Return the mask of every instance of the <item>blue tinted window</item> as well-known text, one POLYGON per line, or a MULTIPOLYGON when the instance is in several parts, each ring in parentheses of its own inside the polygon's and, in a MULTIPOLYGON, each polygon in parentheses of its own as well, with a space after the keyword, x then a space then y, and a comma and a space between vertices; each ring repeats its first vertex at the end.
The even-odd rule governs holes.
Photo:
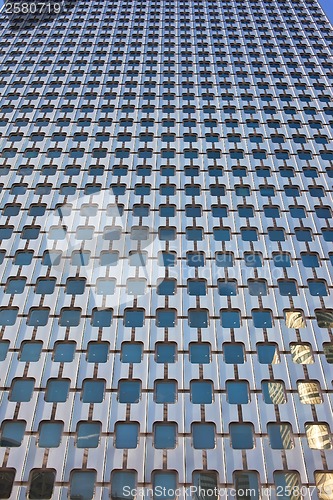
POLYGON ((250 449, 254 448, 254 433, 253 424, 247 423, 232 423, 229 425, 229 429, 231 440, 231 445, 233 449, 250 449))
POLYGON ((239 328, 241 323, 241 319, 240 312, 239 310, 231 310, 224 309, 220 311, 221 326, 225 328, 239 328))
POLYGON ((213 400, 213 386, 212 382, 208 381, 191 381, 190 386, 191 402, 194 404, 211 404, 213 400))
POLYGON ((82 393, 81 398, 83 403, 100 403, 104 400, 105 384, 105 380, 101 379, 84 379, 82 386, 82 393))
POLYGON ((26 422, 23 420, 9 421, 11 420, 4 420, 2 423, 1 428, 0 447, 17 447, 21 446, 23 439, 26 426, 26 422))
POLYGON ((205 296, 207 292, 207 283, 205 279, 196 278, 191 278, 187 280, 187 286, 188 294, 191 295, 201 296, 205 296))
POLYGON ((45 395, 45 401, 50 402, 54 402, 58 403, 66 401, 68 396, 70 385, 70 379, 49 379, 47 383, 45 395))
POLYGON ((291 267, 291 261, 290 254, 288 253, 280 252, 282 253, 277 253, 273 252, 273 261, 275 266, 284 268, 291 267))
POLYGON ((177 399, 177 381, 172 380, 165 381, 161 380, 159 381, 155 381, 155 399, 156 403, 175 403, 177 399))
POLYGON ((153 499, 155 500, 158 498, 161 500, 170 500, 175 498, 175 492, 177 487, 178 477, 177 473, 172 471, 157 471, 153 473, 152 481, 153 483, 153 490, 159 493, 155 495, 154 494, 153 499))
POLYGON ((139 343, 137 343, 123 342, 121 348, 121 361, 124 363, 140 363, 142 359, 143 349, 143 344, 139 343))
POLYGON ((303 266, 306 267, 310 268, 314 267, 318 267, 320 266, 319 261, 319 257, 317 253, 301 253, 301 257, 303 266))
POLYGON ((195 328, 207 328, 208 324, 208 312, 206 309, 202 309, 196 308, 198 309, 189 309, 188 312, 188 322, 190 327, 195 328))
POLYGON ((109 343, 107 342, 102 342, 100 343, 92 341, 88 343, 87 357, 87 361, 89 362, 96 363, 104 363, 106 362, 108 358, 109 348, 109 343))
POLYGON ((177 344, 175 343, 164 343, 160 342, 155 345, 156 350, 155 359, 157 363, 175 363, 177 354, 177 344))
POLYGON ((0 361, 4 361, 6 358, 10 344, 9 340, 0 340, 0 361))
POLYGON ((270 310, 261 310, 263 311, 257 310, 252 310, 252 313, 253 323, 256 328, 271 328, 273 324, 272 321, 272 314, 270 310))
POLYGON ((121 380, 123 381, 119 381, 118 392, 118 399, 120 403, 138 403, 140 399, 141 395, 141 382, 137 380, 133 380, 129 381, 121 380))
POLYGON ((91 500, 94 496, 95 483, 97 474, 96 471, 87 469, 83 471, 81 470, 76 470, 72 471, 70 478, 70 498, 80 498, 86 500, 91 500))
POLYGON ((243 364, 245 361, 244 345, 240 343, 224 343, 222 347, 223 347, 223 350, 225 363, 230 364, 243 364))
POLYGON ((144 323, 144 309, 136 309, 127 308, 124 312, 124 322, 125 326, 130 327, 142 327, 144 323))
POLYGON ((248 267, 262 267, 263 263, 262 255, 259 253, 245 252, 244 255, 245 265, 248 267))
POLYGON ((76 343, 73 341, 66 342, 61 341, 57 341, 54 345, 53 361, 60 362, 72 362, 74 358, 76 346, 76 343))
POLYGON ((44 448, 51 448, 58 447, 60 444, 64 425, 62 421, 41 421, 39 427, 39 431, 38 446, 44 448))
POLYGON ((158 449, 172 449, 176 447, 177 437, 177 424, 168 422, 169 423, 159 422, 155 422, 154 427, 154 447, 158 449))
POLYGON ((227 381, 226 384, 227 396, 227 400, 229 404, 247 404, 249 401, 249 391, 248 382, 244 381, 227 381))
POLYGON ((265 343, 259 344, 258 342, 257 346, 257 350, 259 363, 264 364, 274 364, 278 362, 278 353, 277 344, 273 343, 265 343))
POLYGON ((113 470, 111 477, 111 500, 122 500, 126 498, 129 500, 134 500, 134 496, 132 493, 135 489, 137 485, 137 475, 136 471, 124 470, 113 470), (126 491, 125 487, 130 490, 128 495, 126 491))
POLYGON ((217 283, 218 287, 218 293, 223 296, 228 296, 237 295, 237 280, 235 279, 218 279, 217 283))
POLYGON ((215 424, 206 422, 199 422, 194 424, 193 422, 191 432, 192 430, 193 447, 196 449, 215 449, 215 424))
POLYGON ((9 400, 16 402, 27 402, 31 399, 33 392, 35 380, 32 378, 17 378, 13 379, 9 395, 9 400))
POLYGON ((189 345, 189 353, 190 361, 191 363, 200 364, 205 364, 210 363, 210 347, 211 347, 209 343, 198 343, 200 342, 194 343, 194 342, 189 345))
POLYGON ((77 434, 76 445, 79 448, 96 448, 99 444, 100 435, 101 431, 101 427, 102 427, 100 422, 94 422, 92 421, 88 422, 82 421, 78 422, 76 430, 77 434))
POLYGON ((25 341, 21 343, 21 350, 19 356, 20 361, 27 362, 36 362, 39 360, 43 344, 41 341, 25 341))
POLYGON ((135 422, 117 422, 115 426, 115 444, 116 448, 124 448, 128 449, 137 447, 139 438, 139 424, 135 422))

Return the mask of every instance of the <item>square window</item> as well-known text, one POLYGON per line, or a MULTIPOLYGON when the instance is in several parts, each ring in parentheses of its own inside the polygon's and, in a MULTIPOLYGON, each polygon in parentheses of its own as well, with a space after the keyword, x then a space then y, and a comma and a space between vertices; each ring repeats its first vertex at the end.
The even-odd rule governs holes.
POLYGON ((51 310, 47 307, 31 307, 28 314, 27 323, 28 326, 47 326, 50 311, 51 310))
POLYGON ((187 280, 187 291, 189 295, 201 296, 205 296, 207 292, 207 282, 205 279, 195 278, 191 278, 187 280))
POLYGON ((59 323, 60 326, 69 327, 74 327, 79 325, 80 324, 81 316, 81 310, 80 308, 70 307, 63 307, 60 312, 59 323))
POLYGON ((82 384, 82 388, 81 399, 83 403, 101 403, 104 399, 105 388, 105 384, 106 384, 104 379, 85 379, 82 384))
POLYGON ((293 328, 297 329, 304 328, 306 325, 303 311, 299 310, 284 310, 285 321, 288 328, 293 328))
POLYGON ((64 378, 65 379, 57 378, 59 379, 53 378, 48 378, 44 399, 48 402, 57 403, 66 402, 68 395, 70 387, 70 379, 64 378))
POLYGON ((140 431, 139 423, 135 422, 117 422, 115 425, 115 444, 116 448, 129 449, 133 449, 137 447, 139 440, 139 429, 140 431))
POLYGON ((56 281, 56 279, 51 277, 45 278, 40 278, 42 277, 38 278, 36 282, 35 293, 38 294, 53 294, 55 289, 56 281))
POLYGON ((236 498, 240 500, 244 497, 244 489, 250 489, 251 493, 251 500, 259 500, 260 497, 259 492, 259 479, 257 471, 250 471, 242 470, 240 471, 235 471, 233 475, 234 475, 234 479, 236 494, 236 498))
POLYGON ((263 263, 263 257, 261 253, 257 252, 244 252, 244 256, 245 264, 247 267, 262 267, 263 263))
POLYGON ((278 351, 278 346, 276 343, 272 343, 266 342, 268 343, 258 343, 256 344, 258 356, 259 363, 262 364, 276 364, 280 362, 278 351))
POLYGON ((307 282, 311 296, 319 296, 321 297, 329 295, 328 294, 327 284, 325 280, 316 280, 308 279, 307 282))
POLYGON ((127 281, 126 286, 127 290, 126 290, 128 295, 144 295, 146 292, 147 284, 147 280, 144 278, 128 278, 127 281))
POLYGON ((1 427, 1 431, 0 444, 1 447, 17 447, 21 446, 24 436, 26 425, 26 420, 3 420, 1 427))
POLYGON ((4 361, 6 358, 10 344, 9 340, 0 340, 0 361, 4 361))
POLYGON ((95 363, 106 363, 108 358, 109 350, 110 347, 109 342, 100 342, 90 341, 88 344, 87 354, 86 358, 88 362, 95 363))
POLYGON ((108 327, 112 324, 113 311, 111 308, 107 308, 103 309, 94 308, 92 311, 91 325, 99 328, 108 327))
POLYGON ((121 348, 121 362, 126 363, 139 363, 142 361, 143 351, 143 344, 138 342, 123 342, 121 348))
POLYGON ((216 444, 215 439, 215 433, 216 431, 214 423, 206 422, 193 422, 191 425, 192 440, 194 449, 214 449, 216 444))
POLYGON ((177 344, 174 342, 159 342, 155 344, 155 361, 158 363, 175 363, 177 358, 177 344))
POLYGON ((141 396, 141 381, 132 379, 134 380, 120 380, 118 386, 118 399, 120 403, 139 403, 141 396))
POLYGON ((71 362, 75 359, 74 358, 76 347, 76 342, 72 341, 57 341, 54 345, 53 361, 58 362, 71 362))
POLYGON ((279 280, 278 281, 279 292, 281 296, 297 296, 298 294, 297 288, 297 284, 296 280, 290 280, 283 279, 279 280))
POLYGON ((291 343, 290 345, 290 349, 292 357, 293 362, 299 364, 313 364, 314 360, 312 352, 311 345, 306 343, 291 343))
POLYGON ((252 296, 267 296, 268 292, 267 281, 263 279, 248 279, 247 284, 248 284, 249 294, 252 296))
POLYGON ((199 342, 193 342, 189 344, 189 358, 191 363, 198 364, 206 364, 210 363, 211 359, 211 355, 210 353, 211 349, 211 345, 207 342, 203 343, 199 342))
MULTIPOLYGON (((298 472, 288 470, 290 471, 274 471, 273 476, 274 474, 274 481, 277 491, 287 492, 289 487, 295 488, 295 492, 300 491, 302 486, 301 484, 300 477, 298 472)), ((281 500, 285 498, 290 498, 293 500, 297 500, 302 497, 296 494, 294 497, 290 496, 287 497, 283 495, 281 500)))
POLYGON ((84 294, 86 279, 84 278, 68 278, 66 282, 66 293, 72 295, 80 295, 84 294))
POLYGON ((231 380, 226 382, 227 400, 229 404, 247 404, 249 401, 249 385, 247 381, 240 381, 242 380, 232 381, 231 380))
POLYGON ((86 500, 91 500, 94 496, 95 485, 96 479, 97 474, 95 470, 89 469, 82 470, 72 470, 70 476, 70 483, 69 492, 70 498, 82 498, 86 500))
POLYGON ((285 389, 283 381, 275 381, 277 380, 271 381, 267 380, 262 382, 262 391, 264 400, 266 404, 286 404, 286 398, 285 389))
POLYGON ((333 344, 331 343, 324 343, 323 345, 323 349, 324 353, 327 363, 332 364, 333 362, 333 344))
POLYGON ((213 401, 213 384, 211 381, 203 380, 190 381, 190 392, 191 402, 194 404, 211 404, 213 401))
POLYGON ((175 309, 160 308, 156 309, 156 326, 159 327, 168 328, 173 327, 176 325, 177 321, 177 313, 176 309, 175 309))
POLYGON ((254 429, 253 424, 244 422, 242 423, 235 422, 229 424, 229 430, 231 441, 231 445, 233 449, 245 450, 246 449, 253 449, 255 444, 254 441, 254 429))
POLYGON ((224 359, 225 363, 230 364, 243 364, 245 361, 245 353, 244 344, 240 343, 224 343, 222 347, 223 349, 224 359))
POLYGON ((173 278, 159 278, 157 282, 157 294, 160 295, 168 296, 175 295, 177 286, 177 280, 173 278))
POLYGON ((9 401, 20 402, 26 402, 30 401, 33 393, 34 387, 35 379, 31 378, 13 378, 8 398, 9 401))
POLYGON ((172 500, 176 497, 175 492, 177 487, 178 481, 178 473, 171 471, 154 471, 152 474, 152 479, 153 491, 158 492, 158 494, 153 495, 153 500, 172 500))
POLYGON ((255 328, 272 328, 273 325, 272 320, 272 313, 271 311, 266 309, 260 310, 256 310, 252 309, 252 315, 253 321, 255 328))
POLYGON ((115 292, 116 283, 116 279, 112 278, 97 278, 96 283, 96 294, 99 295, 113 295, 115 292))
POLYGON ((38 446, 41 448, 55 448, 59 446, 61 442, 62 432, 63 432, 64 424, 62 421, 41 421, 39 425, 38 434, 38 446))
MULTIPOLYGON (((194 471, 192 478, 192 484, 196 487, 198 491, 201 490, 201 498, 203 499, 218 500, 218 482, 217 473, 213 471, 194 471)), ((192 498, 196 498, 195 494, 192 498)))
POLYGON ((316 253, 301 253, 301 257, 303 266, 309 268, 315 268, 320 266, 319 257, 320 256, 316 253))
POLYGON ((39 360, 41 353, 43 345, 43 341, 22 341, 19 356, 19 360, 23 362, 36 362, 39 360))
POLYGON ((54 483, 55 483, 56 471, 53 469, 32 469, 30 473, 29 480, 29 488, 28 499, 51 499, 53 495, 54 483))
POLYGON ((153 427, 154 441, 154 447, 157 449, 175 449, 177 442, 177 424, 172 422, 155 422, 153 427))
POLYGON ((125 326, 134 328, 135 327, 141 327, 144 325, 145 317, 145 310, 142 308, 126 308, 124 312, 124 324, 125 326))
POLYGON ((129 494, 125 496, 129 500, 134 500, 135 496, 131 492, 136 489, 137 485, 137 472, 130 470, 113 470, 111 476, 111 500, 118 500, 125 499, 124 492, 125 487, 129 489, 129 494))
POLYGON ((204 267, 205 265, 205 254, 204 252, 200 252, 188 251, 190 252, 186 252, 186 256, 187 266, 190 267, 204 267))
POLYGON ((176 380, 156 380, 154 384, 154 399, 156 403, 174 403, 177 401, 178 393, 178 386, 176 380))
POLYGON ((235 279, 218 279, 217 281, 218 291, 219 295, 224 296, 232 296, 237 295, 237 280, 235 279))
POLYGON ((221 309, 220 312, 220 318, 221 324, 223 328, 239 328, 241 325, 241 320, 240 311, 237 309, 221 309))
POLYGON ((332 328, 333 326, 333 309, 316 309, 315 311, 315 315, 317 323, 319 328, 332 328))
POLYGON ((193 328, 207 328, 209 323, 208 311, 209 310, 205 309, 195 308, 197 309, 189 309, 188 312, 188 322, 190 327, 193 328))
POLYGON ((234 263, 234 254, 230 252, 216 252, 215 254, 215 258, 216 266, 219 267, 233 267, 234 263))
POLYGON ((267 428, 270 445, 272 449, 294 449, 294 443, 292 433, 292 426, 288 423, 284 423, 281 422, 277 423, 268 423, 267 428))
POLYGON ((314 449, 323 450, 332 449, 332 443, 331 434, 329 426, 325 423, 308 423, 304 425, 309 448, 314 449))
POLYGON ((301 403, 304 404, 312 404, 310 405, 320 404, 323 402, 320 385, 318 381, 308 380, 310 381, 298 382, 297 387, 301 403))
POLYGON ((13 468, 9 468, 4 467, 0 468, 0 498, 7 499, 11 497, 12 490, 15 477, 16 470, 13 468))
POLYGON ((289 253, 285 252, 273 252, 272 257, 273 255, 273 260, 275 267, 277 267, 286 268, 291 267, 291 257, 289 253))

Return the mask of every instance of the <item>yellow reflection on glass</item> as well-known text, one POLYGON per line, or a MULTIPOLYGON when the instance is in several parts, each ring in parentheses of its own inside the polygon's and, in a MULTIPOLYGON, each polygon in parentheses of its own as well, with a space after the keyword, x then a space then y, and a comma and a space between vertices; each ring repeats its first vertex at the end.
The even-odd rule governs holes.
POLYGON ((294 311, 286 310, 285 312, 284 310, 285 316, 286 326, 289 328, 293 328, 297 329, 306 327, 304 316, 302 311, 294 311))
POLYGON ((298 391, 301 403, 304 404, 322 404, 322 398, 319 385, 316 381, 307 381, 305 382, 298 382, 298 391))
POLYGON ((312 353, 311 347, 309 344, 295 343, 291 343, 290 346, 291 353, 293 362, 299 364, 312 364, 314 363, 314 359, 312 353))
POLYGON ((305 424, 305 428, 308 444, 311 449, 319 449, 317 450, 331 449, 332 447, 329 428, 327 424, 305 424))

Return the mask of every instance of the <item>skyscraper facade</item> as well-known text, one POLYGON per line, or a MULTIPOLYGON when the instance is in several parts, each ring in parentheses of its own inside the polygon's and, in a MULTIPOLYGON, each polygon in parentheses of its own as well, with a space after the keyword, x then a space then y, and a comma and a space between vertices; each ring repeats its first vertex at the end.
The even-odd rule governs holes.
POLYGON ((0 498, 85 499, 183 498, 210 499, 333 499, 332 407, 333 321, 333 233, 332 210, 333 170, 332 130, 333 30, 316 0, 78 0, 42 2, 11 1, 3 6, 0 23, 0 184, 1 210, 0 233, 0 498))

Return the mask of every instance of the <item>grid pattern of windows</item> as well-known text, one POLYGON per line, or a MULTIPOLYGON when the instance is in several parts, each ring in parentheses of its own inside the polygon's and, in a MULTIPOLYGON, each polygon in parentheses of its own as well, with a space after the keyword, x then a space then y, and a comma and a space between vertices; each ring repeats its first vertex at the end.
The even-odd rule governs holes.
POLYGON ((236 499, 246 498, 243 491, 251 487, 251 499, 260 499, 260 487, 271 488, 271 498, 300 499, 310 486, 311 498, 331 499, 333 488, 332 422, 333 306, 333 225, 332 216, 333 168, 332 129, 333 31, 316 0, 69 0, 32 12, 7 1, 0 22, 0 190, 1 206, 0 235, 0 498, 133 498, 134 487, 165 488, 163 499, 172 499, 175 487, 195 485, 204 500, 214 488, 235 489, 236 499))

